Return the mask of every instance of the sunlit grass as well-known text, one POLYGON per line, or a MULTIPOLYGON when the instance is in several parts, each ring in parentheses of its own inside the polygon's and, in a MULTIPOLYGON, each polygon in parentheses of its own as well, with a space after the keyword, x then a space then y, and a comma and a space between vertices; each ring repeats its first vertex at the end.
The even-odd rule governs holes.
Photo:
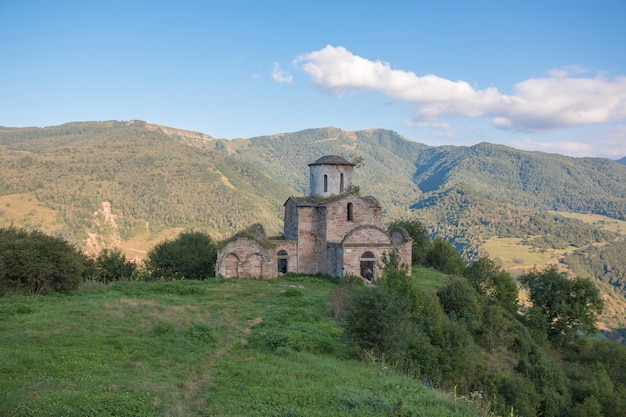
POLYGON ((435 292, 443 288, 447 282, 448 276, 442 273, 431 268, 426 268, 420 267, 418 268, 413 268, 412 275, 414 282, 422 289, 427 292, 435 292))
POLYGON ((473 415, 465 404, 395 373, 389 364, 368 365, 359 360, 343 341, 341 331, 328 312, 328 293, 336 284, 313 278, 294 277, 280 280, 214 280, 198 282, 142 283, 123 282, 108 286, 93 285, 70 295, 0 297, 0 416, 108 415, 123 416, 272 416, 277 415, 310 416, 355 415, 364 416, 393 415, 398 413, 433 416, 473 415))
POLYGON ((501 267, 512 272, 528 270, 534 268, 542 269, 543 267, 554 264, 558 264, 558 259, 565 251, 552 249, 540 250, 529 245, 522 244, 522 239, 516 238, 502 238, 494 237, 489 239, 484 243, 483 248, 488 254, 490 258, 499 263, 501 267))
POLYGON ((567 212, 552 212, 552 213, 566 217, 577 219, 595 226, 601 229, 626 235, 626 221, 620 220, 597 214, 586 214, 567 212))
POLYGON ((51 234, 61 229, 60 222, 56 222, 61 213, 44 206, 32 193, 18 193, 8 195, 0 196, 0 227, 6 227, 15 224, 31 229, 38 229, 46 233, 51 234))

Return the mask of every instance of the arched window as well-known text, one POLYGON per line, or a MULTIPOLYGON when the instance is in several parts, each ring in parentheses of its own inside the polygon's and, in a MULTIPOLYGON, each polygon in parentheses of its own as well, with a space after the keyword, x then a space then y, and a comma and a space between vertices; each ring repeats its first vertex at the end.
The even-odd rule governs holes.
POLYGON ((324 192, 328 192, 328 176, 326 175, 325 174, 323 178, 324 182, 324 192))
POLYGON ((344 175, 342 172, 340 175, 340 193, 343 193, 344 191, 344 175))
POLYGON ((288 255, 287 251, 283 250, 279 250, 277 253, 277 259, 278 257, 277 264, 277 271, 279 275, 284 274, 288 272, 288 255))
POLYGON ((347 208, 347 220, 349 221, 353 221, 353 203, 348 203, 347 208))

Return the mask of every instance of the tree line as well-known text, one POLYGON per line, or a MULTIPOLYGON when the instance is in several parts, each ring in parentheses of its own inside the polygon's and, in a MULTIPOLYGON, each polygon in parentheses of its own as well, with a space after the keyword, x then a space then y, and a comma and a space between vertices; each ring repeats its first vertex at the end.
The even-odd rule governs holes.
POLYGON ((437 293, 427 293, 420 287, 420 274, 409 275, 392 260, 385 263, 383 276, 376 286, 362 286, 359 279, 344 279, 331 295, 332 305, 341 307, 333 310, 348 342, 363 359, 385 364, 426 383, 480 402, 488 413, 499 415, 534 416, 622 416, 626 405, 626 345, 585 336, 596 333, 597 319, 603 308, 603 300, 594 284, 585 278, 569 279, 554 266, 541 271, 535 270, 521 276, 518 282, 488 258, 481 258, 470 264, 459 263, 460 256, 444 244, 429 239, 423 226, 418 221, 400 221, 414 239, 414 264, 448 271, 446 284, 437 293), (520 284, 529 295, 529 303, 522 303, 519 299, 520 284), (436 245, 447 250, 435 250, 436 245))

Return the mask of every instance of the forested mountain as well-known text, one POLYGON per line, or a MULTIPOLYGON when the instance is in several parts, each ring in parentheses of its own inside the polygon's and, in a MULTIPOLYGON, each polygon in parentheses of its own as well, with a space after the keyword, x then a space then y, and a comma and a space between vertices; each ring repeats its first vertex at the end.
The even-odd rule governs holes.
MULTIPOLYGON (((11 224, 38 228, 64 236, 92 253, 109 246, 148 250, 158 241, 186 229, 206 231, 219 240, 254 223, 262 223, 271 234, 280 233, 282 226, 282 205, 288 196, 308 193, 308 164, 326 154, 339 154, 349 159, 360 158, 364 164, 355 170, 355 181, 363 195, 375 195, 384 207, 386 219, 408 217, 419 218, 432 233, 450 239, 469 261, 486 254, 512 269, 559 262, 573 272, 592 275, 617 290, 623 304, 626 262, 620 255, 626 231, 626 165, 600 158, 574 158, 536 152, 527 152, 488 143, 468 147, 452 146, 432 147, 413 142, 391 131, 379 129, 352 132, 330 127, 237 140, 215 139, 206 134, 148 124, 140 121, 126 122, 81 122, 43 128, 0 128, 0 226, 11 224)), ((622 312, 616 320, 626 327, 622 312)))
MULTIPOLYGON (((232 159, 221 153, 211 152, 181 144, 169 135, 142 122, 106 122, 102 123, 72 123, 50 128, 0 129, 0 217, 3 224, 15 222, 50 229, 81 246, 94 239, 101 241, 95 248, 122 243, 139 235, 148 240, 167 229, 196 229, 206 231, 216 238, 223 238, 254 222, 262 222, 270 232, 278 233, 281 229, 280 210, 283 202, 293 191, 252 166, 232 159), (36 215, 41 206, 53 211, 52 226, 43 223, 36 215), (15 214, 12 208, 25 203, 29 212, 15 214)), ((177 136, 182 142, 189 137, 177 136)))
POLYGON ((470 147, 441 147, 431 148, 421 153, 416 162, 417 169, 414 176, 414 180, 423 192, 440 192, 462 184, 475 192, 480 196, 495 200, 501 200, 525 207, 552 210, 596 213, 623 220, 626 215, 626 170, 607 159, 593 158, 574 158, 553 154, 520 151, 499 145, 481 143, 470 147))
POLYGON ((626 164, 626 157, 623 158, 617 161, 619 163, 626 164))
POLYGON ((422 150, 429 147, 408 140, 391 131, 379 129, 352 132, 329 127, 296 132, 229 141, 221 140, 206 145, 230 155, 234 159, 249 163, 265 172, 272 177, 294 189, 299 194, 305 194, 309 192, 308 164, 324 155, 339 154, 350 160, 356 157, 363 158, 363 166, 355 171, 355 183, 359 185, 363 195, 370 194, 379 198, 387 212, 392 214, 405 209, 423 194, 411 179, 415 170, 414 161, 422 150))

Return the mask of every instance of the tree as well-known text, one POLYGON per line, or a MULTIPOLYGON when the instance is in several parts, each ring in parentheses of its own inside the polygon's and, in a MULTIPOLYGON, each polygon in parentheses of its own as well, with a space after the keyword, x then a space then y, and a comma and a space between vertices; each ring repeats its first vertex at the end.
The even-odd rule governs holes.
POLYGON ((453 277, 444 288, 440 291, 439 296, 440 303, 445 313, 452 319, 464 323, 468 328, 473 330, 479 326, 482 314, 482 310, 476 290, 469 284, 465 278, 461 277, 453 277))
POLYGON ((490 259, 485 257, 479 259, 465 269, 464 275, 472 286, 481 294, 497 302, 509 312, 514 313, 517 311, 518 297, 519 291, 516 283, 509 273, 500 268, 490 259))
POLYGON ((466 265, 461 256, 454 248, 452 244, 440 237, 436 237, 432 242, 426 257, 426 265, 434 268, 444 273, 452 275, 460 275, 464 272, 466 265))
POLYGON ((412 264, 415 266, 421 265, 422 266, 426 265, 426 259, 430 244, 430 240, 426 229, 420 221, 415 219, 398 219, 400 220, 395 220, 389 224, 388 231, 390 234, 395 230, 399 228, 405 229, 413 241, 412 244, 412 264))
POLYGON ((522 285, 529 290, 533 309, 532 313, 542 318, 546 329, 548 338, 557 344, 563 345, 575 337, 576 333, 580 331, 588 333, 595 331, 597 320, 603 309, 604 303, 596 286, 587 279, 581 278, 569 279, 557 270, 556 266, 550 266, 541 273, 535 270, 524 275, 519 279, 522 285))
POLYGON ((85 257, 72 245, 62 238, 50 236, 38 230, 30 231, 11 227, 7 228, 0 228, 0 294, 13 290, 24 291, 35 294, 58 290, 71 290, 77 288, 82 281, 82 273, 85 267, 85 257))
POLYGON ((164 241, 153 248, 147 255, 146 268, 153 278, 157 280, 202 279, 214 276, 217 253, 216 245, 208 235, 200 232, 183 232, 173 241, 164 241))
POLYGON ((117 248, 113 249, 103 249, 96 259, 95 264, 98 270, 97 279, 106 283, 111 282, 130 279, 137 267, 135 263, 128 261, 123 253, 120 249, 117 248))

